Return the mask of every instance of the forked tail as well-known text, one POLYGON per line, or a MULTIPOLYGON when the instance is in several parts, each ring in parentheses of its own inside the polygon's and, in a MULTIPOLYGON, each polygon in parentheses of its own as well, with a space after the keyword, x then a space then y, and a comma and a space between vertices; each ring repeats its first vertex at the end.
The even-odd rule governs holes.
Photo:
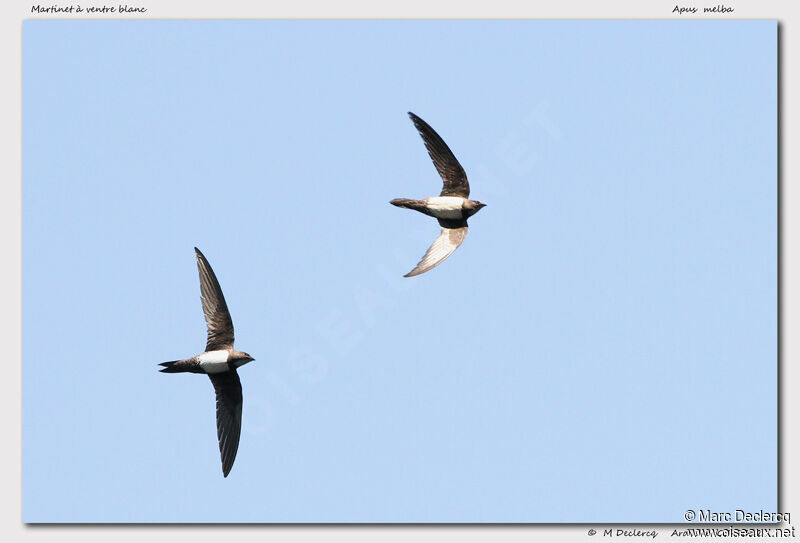
POLYGON ((174 373, 186 371, 187 370, 183 369, 175 365, 182 360, 176 360, 174 361, 169 361, 158 364, 164 368, 158 371, 168 373, 174 373))

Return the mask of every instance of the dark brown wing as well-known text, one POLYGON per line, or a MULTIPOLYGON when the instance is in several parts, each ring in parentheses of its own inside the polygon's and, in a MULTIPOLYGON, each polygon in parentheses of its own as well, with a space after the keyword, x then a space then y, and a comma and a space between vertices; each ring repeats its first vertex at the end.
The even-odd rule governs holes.
POLYGON ((208 330, 206 351, 218 350, 232 348, 234 343, 234 327, 221 289, 213 271, 203 254, 195 247, 200 280, 202 304, 208 330))
POLYGON ((469 198, 470 189, 466 173, 449 148, 439 135, 423 120, 412 113, 407 112, 421 136, 432 160, 443 181, 443 189, 440 196, 459 196, 469 198))
POLYGON ((224 477, 228 476, 234 462, 238 448, 241 430, 242 404, 243 404, 241 383, 237 371, 233 369, 225 372, 209 375, 216 392, 216 412, 217 430, 222 467, 224 477))

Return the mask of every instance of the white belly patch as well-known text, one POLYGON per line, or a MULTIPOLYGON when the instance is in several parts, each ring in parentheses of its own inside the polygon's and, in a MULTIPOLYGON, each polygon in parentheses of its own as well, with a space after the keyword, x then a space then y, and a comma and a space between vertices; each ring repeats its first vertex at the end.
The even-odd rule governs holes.
POLYGON ((216 351, 210 351, 202 354, 197 357, 200 366, 206 374, 222 373, 230 369, 227 362, 229 354, 227 350, 218 350, 216 351))
POLYGON ((425 200, 427 206, 431 214, 436 218, 449 219, 459 219, 463 218, 462 206, 465 198, 454 196, 440 196, 438 197, 430 197, 425 200))

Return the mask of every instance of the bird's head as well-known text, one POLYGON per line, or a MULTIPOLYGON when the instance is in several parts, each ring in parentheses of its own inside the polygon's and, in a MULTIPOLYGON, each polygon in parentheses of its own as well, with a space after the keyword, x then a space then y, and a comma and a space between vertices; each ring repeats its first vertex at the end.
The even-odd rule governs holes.
POLYGON ((468 216, 474 215, 476 213, 482 208, 487 205, 478 201, 468 200, 464 203, 463 209, 467 212, 468 216))
POLYGON ((247 353, 238 351, 234 354, 233 359, 234 365, 237 367, 243 366, 243 365, 255 360, 254 358, 247 353))

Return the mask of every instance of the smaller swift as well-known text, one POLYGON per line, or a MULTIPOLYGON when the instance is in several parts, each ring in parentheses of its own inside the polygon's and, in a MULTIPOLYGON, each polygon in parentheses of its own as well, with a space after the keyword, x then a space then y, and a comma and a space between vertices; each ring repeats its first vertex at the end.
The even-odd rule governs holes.
POLYGON ((420 134, 431 158, 444 184, 440 195, 419 200, 400 198, 391 200, 390 203, 396 206, 415 210, 438 219, 441 229, 441 233, 428 249, 422 259, 413 270, 403 277, 411 277, 421 274, 437 266, 451 255, 465 239, 468 229, 467 219, 487 205, 469 198, 470 189, 466 173, 449 148, 439 135, 423 120, 409 111, 409 116, 420 134))

